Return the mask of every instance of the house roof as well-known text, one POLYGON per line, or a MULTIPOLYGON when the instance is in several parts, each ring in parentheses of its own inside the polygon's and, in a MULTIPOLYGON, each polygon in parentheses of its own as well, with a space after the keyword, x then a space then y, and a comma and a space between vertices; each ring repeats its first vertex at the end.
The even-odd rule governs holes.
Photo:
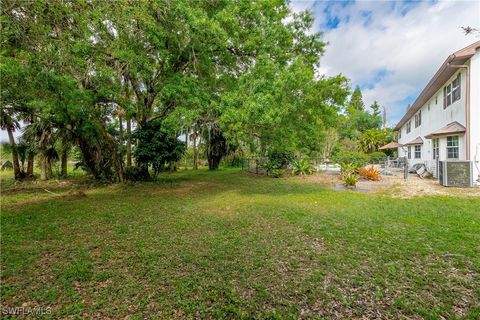
POLYGON ((402 145, 396 142, 391 142, 379 148, 379 150, 394 149, 399 148, 397 147, 402 147, 402 145))
POLYGON ((399 130, 422 106, 431 98, 433 94, 439 90, 444 84, 458 69, 450 65, 462 65, 476 53, 476 50, 480 48, 480 41, 478 41, 448 56, 444 62, 415 101, 407 111, 400 121, 396 126, 394 130, 399 130))
POLYGON ((421 137, 418 137, 413 140, 403 145, 403 146, 407 146, 418 145, 423 144, 423 141, 421 137))
POLYGON ((441 128, 425 136, 425 138, 430 139, 437 136, 442 136, 447 135, 464 133, 466 132, 466 128, 462 125, 459 123, 455 121, 455 122, 450 123, 444 127, 441 128))

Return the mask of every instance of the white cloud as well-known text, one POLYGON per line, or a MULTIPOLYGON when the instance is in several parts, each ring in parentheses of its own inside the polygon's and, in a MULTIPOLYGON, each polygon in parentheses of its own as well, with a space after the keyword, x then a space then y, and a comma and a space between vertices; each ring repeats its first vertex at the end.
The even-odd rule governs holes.
POLYGON ((340 2, 291 2, 292 10, 312 9, 317 20, 316 31, 324 31, 324 40, 330 42, 321 61, 321 71, 328 75, 343 74, 351 79, 353 85, 362 85, 365 103, 369 105, 375 100, 386 106, 391 124, 398 121, 405 109, 406 99, 410 96, 414 100, 448 55, 480 39, 464 35, 460 27, 469 25, 477 28, 480 24, 480 1, 457 1, 408 3, 398 2, 362 1, 346 5, 340 2), (330 18, 337 16, 340 21, 335 29, 328 29, 326 24, 330 18))

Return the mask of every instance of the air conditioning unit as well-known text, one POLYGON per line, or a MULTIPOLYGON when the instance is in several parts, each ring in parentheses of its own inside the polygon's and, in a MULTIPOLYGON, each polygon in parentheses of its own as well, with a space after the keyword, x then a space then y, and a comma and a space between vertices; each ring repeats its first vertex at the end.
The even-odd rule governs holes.
POLYGON ((461 161, 454 160, 450 161, 438 161, 438 175, 439 183, 444 186, 457 187, 473 187, 473 162, 469 161, 461 161))

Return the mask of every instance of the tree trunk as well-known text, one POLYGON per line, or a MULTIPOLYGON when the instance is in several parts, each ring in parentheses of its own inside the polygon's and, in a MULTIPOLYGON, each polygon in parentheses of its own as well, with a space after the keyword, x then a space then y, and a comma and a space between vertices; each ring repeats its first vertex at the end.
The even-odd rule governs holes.
POLYGON ((10 144, 12 149, 12 158, 14 173, 14 177, 17 181, 18 180, 22 179, 23 177, 22 171, 21 171, 19 162, 18 153, 17 153, 15 140, 13 135, 13 131, 10 127, 6 127, 9 139, 10 144))
POLYGON ((197 136, 196 132, 194 132, 193 139, 193 166, 194 170, 197 170, 198 168, 198 164, 197 147, 196 143, 197 141, 197 136))
POLYGON ((46 164, 47 170, 47 179, 51 179, 53 176, 52 166, 51 162, 47 160, 46 164))
POLYGON ((46 156, 41 155, 41 171, 40 178, 42 181, 47 180, 47 163, 48 161, 46 156))
POLYGON ((114 156, 114 170, 116 171, 117 177, 119 182, 124 182, 125 180, 124 170, 123 165, 123 159, 121 159, 116 156, 114 156))
MULTIPOLYGON (((188 140, 189 132, 189 128, 187 127, 185 131, 185 145, 186 149, 184 150, 188 151, 188 140)), ((185 152, 185 170, 188 170, 188 152, 185 152)))
POLYGON ((64 178, 68 177, 67 176, 67 164, 68 156, 67 148, 65 148, 62 150, 61 159, 61 176, 64 178))
POLYGON ((119 116, 119 137, 120 147, 123 151, 123 144, 124 140, 123 133, 123 120, 121 116, 119 116))
MULTIPOLYGON (((33 151, 31 149, 28 153, 27 166, 27 171, 26 176, 30 178, 33 178, 34 176, 34 159, 35 155, 33 151)), ((30 117, 30 124, 32 124, 35 122, 35 118, 33 114, 30 117)))
POLYGON ((226 139, 224 137, 221 131, 216 128, 212 128, 210 131, 207 152, 208 164, 210 170, 214 170, 218 169, 221 160, 227 151, 226 139))
POLYGON ((129 116, 126 120, 127 128, 126 126, 127 134, 127 167, 131 167, 132 165, 132 159, 131 140, 131 119, 129 116))
POLYGON ((32 177, 34 176, 33 172, 34 168, 34 156, 33 152, 30 152, 28 156, 27 169, 27 177, 31 178, 32 177))
POLYGON ((121 144, 123 145, 123 120, 121 116, 119 116, 119 139, 121 144))

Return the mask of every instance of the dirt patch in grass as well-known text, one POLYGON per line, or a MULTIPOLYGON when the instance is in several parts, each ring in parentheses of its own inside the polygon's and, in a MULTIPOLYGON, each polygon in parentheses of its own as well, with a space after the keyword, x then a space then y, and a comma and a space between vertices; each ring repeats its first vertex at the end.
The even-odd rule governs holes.
MULTIPOLYGON (((380 193, 397 198, 409 198, 419 196, 430 196, 434 195, 447 196, 460 196, 464 197, 475 196, 480 197, 480 187, 467 188, 445 187, 440 185, 436 179, 422 179, 414 174, 409 174, 408 179, 404 181, 403 172, 394 172, 393 176, 381 176, 381 181, 372 181, 360 179, 356 185, 359 190, 365 189, 376 193, 380 193)), ((323 172, 304 178, 306 179, 330 187, 343 184, 339 173, 329 173, 323 172)))

